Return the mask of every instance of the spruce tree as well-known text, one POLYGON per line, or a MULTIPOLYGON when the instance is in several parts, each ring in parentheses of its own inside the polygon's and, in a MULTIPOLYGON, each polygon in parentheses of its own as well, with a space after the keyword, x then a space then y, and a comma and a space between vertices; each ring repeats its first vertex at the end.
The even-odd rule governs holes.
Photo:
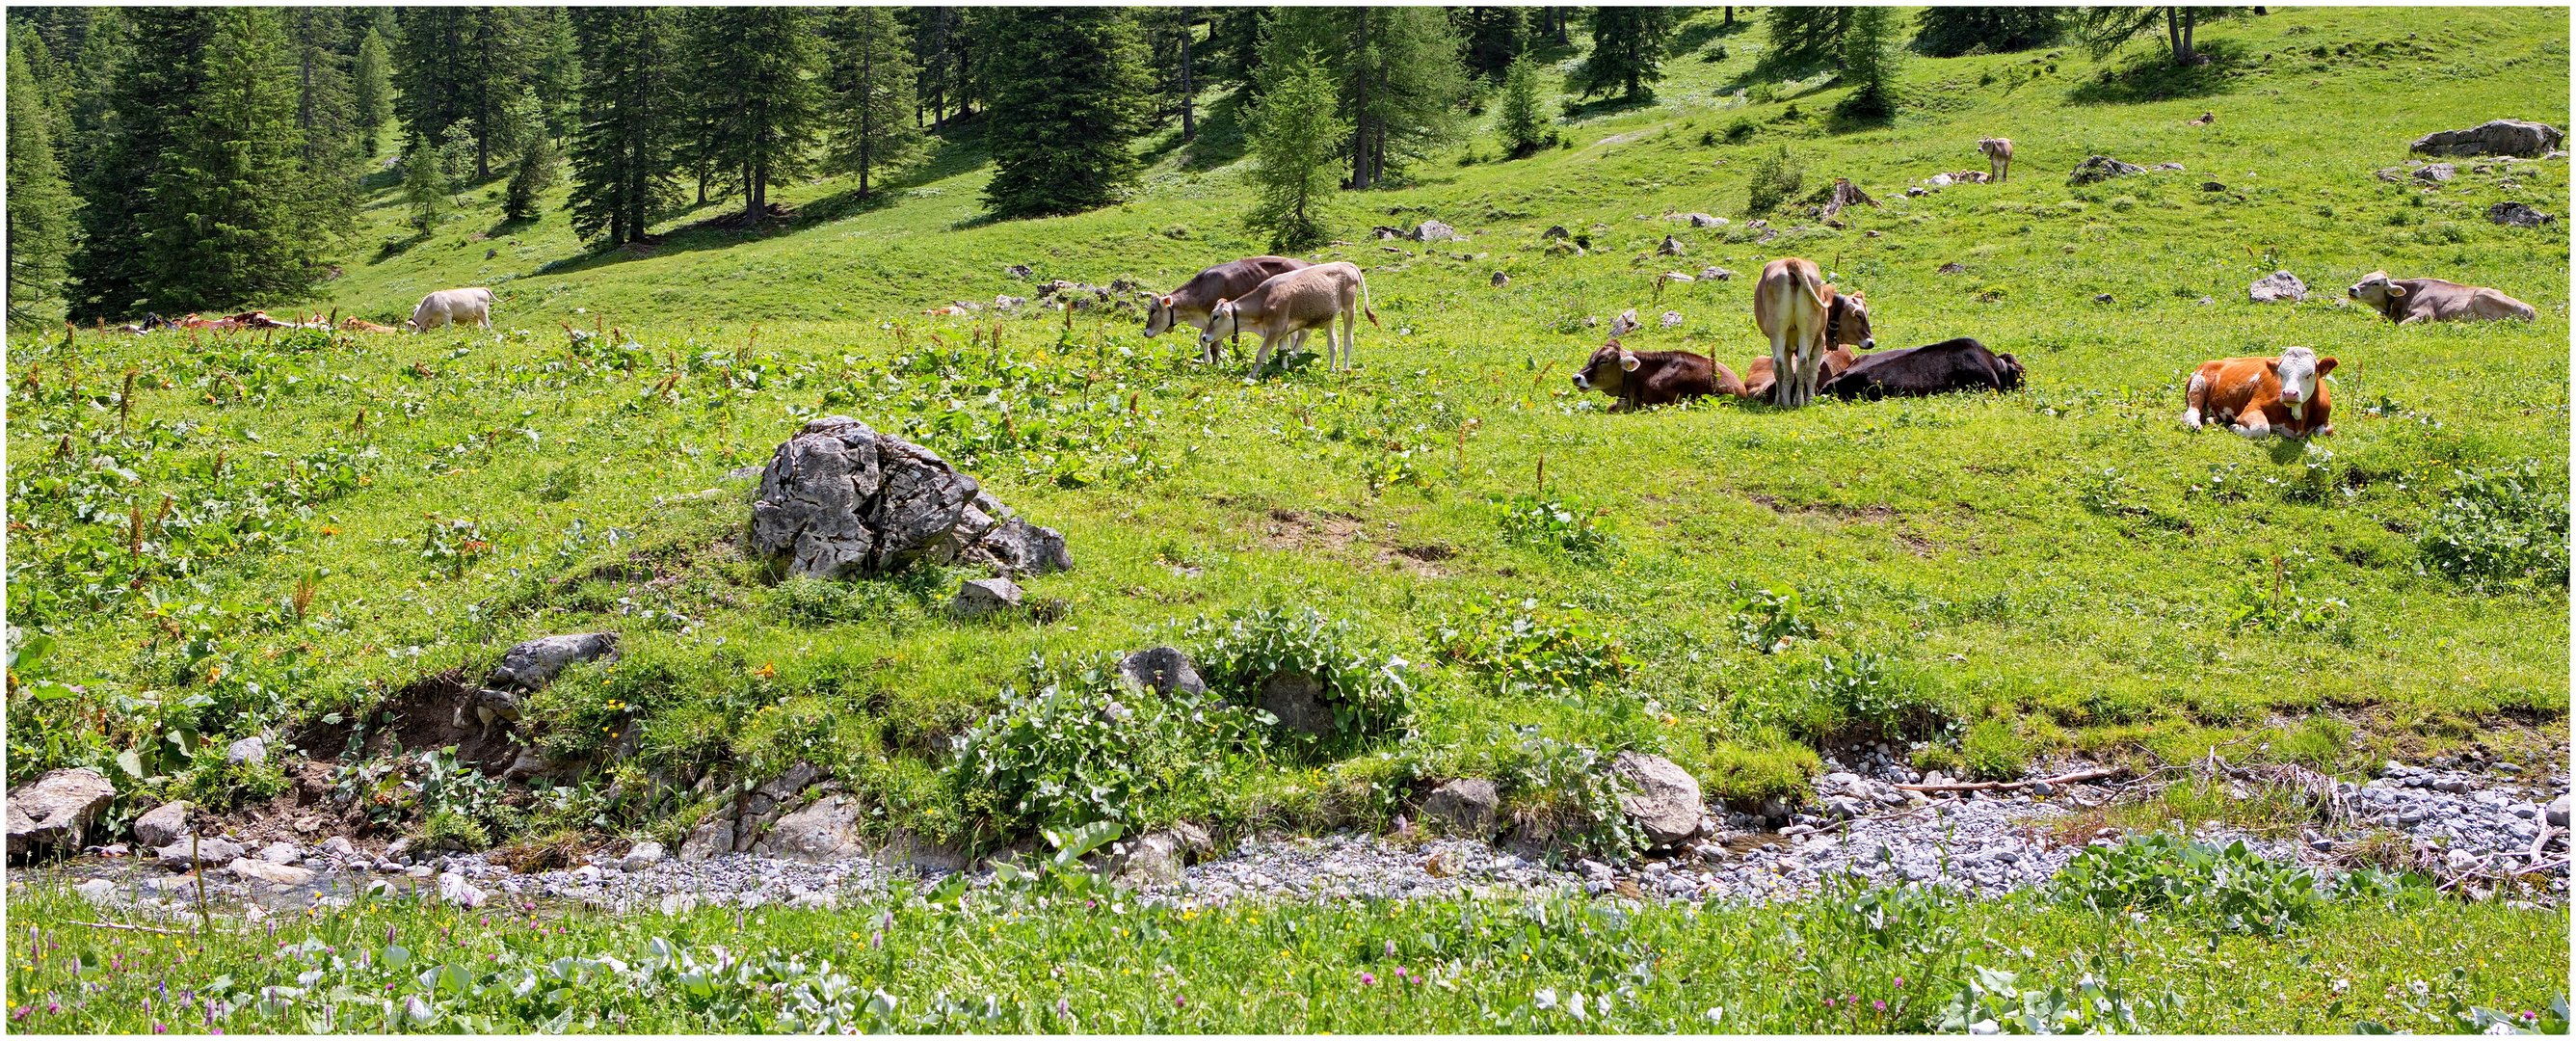
POLYGON ((542 194, 554 183, 557 158, 550 141, 544 136, 540 135, 523 148, 507 186, 504 211, 505 219, 512 221, 527 221, 536 219, 539 215, 542 194))
POLYGON ((676 40, 676 11, 648 7, 574 8, 571 17, 580 63, 579 119, 569 152, 573 181, 568 204, 575 234, 613 246, 642 239, 647 226, 673 204, 671 143, 678 128, 676 98, 670 74, 676 40))
POLYGON ((2033 48, 2056 42, 2065 28, 2066 10, 2058 8, 2033 6, 1933 6, 1920 12, 1912 47, 1931 57, 1956 57, 1982 46, 1989 53, 2002 53, 2033 48))
POLYGON ((859 175, 859 198, 867 198, 874 172, 903 164, 917 152, 922 142, 914 90, 919 72, 912 66, 912 50, 906 29, 890 8, 853 6, 834 19, 833 43, 830 164, 834 171, 859 175))
MULTIPOLYGON (((52 315, 60 308, 77 198, 72 195, 53 142, 54 116, 48 111, 34 71, 13 33, 7 71, 7 203, 5 214, 7 237, 7 319, 16 322, 52 315)), ((30 34, 29 43, 41 43, 41 37, 30 34)))
POLYGON ((689 86, 707 136, 701 158, 742 187, 745 220, 755 222, 765 218, 767 188, 805 173, 809 146, 821 111, 821 99, 813 74, 818 61, 813 12, 798 7, 707 7, 686 9, 690 24, 687 61, 696 71, 689 86))
POLYGON ((1848 115, 1871 118, 1888 116, 1895 108, 1893 83, 1901 56, 1897 18, 1893 7, 1872 6, 1855 9, 1845 39, 1840 81, 1856 88, 1839 107, 1848 115))
POLYGON ((218 24, 218 8, 153 7, 100 10, 82 57, 83 89, 74 124, 91 140, 74 151, 84 175, 75 183, 85 204, 80 210, 80 232, 70 265, 73 284, 70 318, 77 321, 135 314, 150 302, 155 266, 143 246, 153 228, 155 190, 165 186, 166 149, 195 133, 190 116, 205 92, 202 58, 218 24))
POLYGON ((533 9, 509 7, 415 7, 402 9, 402 35, 394 50, 394 82, 398 90, 398 110, 410 141, 444 142, 451 128, 469 123, 473 179, 489 179, 493 160, 513 155, 527 130, 510 119, 510 107, 533 75, 528 27, 533 9))
POLYGON ((1074 213, 1108 204, 1133 183, 1140 165, 1130 145, 1145 123, 1150 84, 1136 27, 1126 11, 1105 7, 993 8, 988 65, 994 78, 986 139, 997 168, 985 191, 986 203, 997 217, 1023 217, 1074 213))
POLYGON ((1257 190, 1257 204, 1246 221, 1254 230, 1268 232, 1271 251, 1284 253, 1317 245, 1328 237, 1323 210, 1338 182, 1338 146, 1350 129, 1336 117, 1335 85, 1323 63, 1311 55, 1284 69, 1253 110, 1248 145, 1254 163, 1250 178, 1257 190))
POLYGON ((1843 43, 1854 9, 1850 7, 1784 7, 1767 8, 1764 12, 1766 31, 1772 52, 1763 59, 1764 66, 1783 71, 1835 65, 1839 62, 1843 43))
POLYGON ((1661 79, 1661 61, 1675 22, 1670 9, 1659 7, 1599 7, 1594 10, 1591 27, 1593 50, 1571 76, 1569 85, 1588 98, 1619 88, 1630 101, 1642 97, 1648 86, 1661 79))
POLYGON ((382 128, 393 116, 393 95, 390 48, 382 36, 370 27, 361 38, 352 74, 353 104, 366 154, 371 157, 379 153, 382 147, 382 128))
POLYGON ((1473 74, 1490 79, 1503 77, 1527 48, 1526 18, 1522 8, 1505 6, 1452 8, 1450 12, 1453 24, 1462 38, 1463 59, 1473 74))
POLYGON ((1550 143, 1545 116, 1538 103, 1539 73, 1535 62, 1524 56, 1513 61, 1506 71, 1496 118, 1497 131, 1507 155, 1515 159, 1527 157, 1550 143))
POLYGON ((216 8, 216 30, 203 51, 203 88, 195 95, 191 118, 165 148, 165 161, 151 183, 151 223, 141 244, 151 266, 146 292, 153 305, 174 310, 225 309, 298 292, 311 285, 322 245, 297 207, 303 202, 302 133, 296 123, 299 88, 293 49, 276 8, 216 8))
POLYGON ((538 122, 553 144, 558 145, 570 135, 577 121, 579 60, 569 13, 557 7, 534 11, 535 21, 529 35, 532 47, 532 85, 540 102, 538 122))
POLYGON ((295 211, 307 235, 318 240, 335 240, 353 232, 360 205, 359 182, 368 148, 359 119, 348 57, 338 52, 348 36, 342 10, 324 7, 294 7, 282 9, 296 50, 297 125, 303 139, 299 155, 301 189, 296 193, 295 211))
POLYGON ((453 208, 450 183, 440 150, 424 144, 415 144, 400 162, 403 168, 402 195, 408 210, 409 222, 421 236, 427 237, 449 214, 453 208))

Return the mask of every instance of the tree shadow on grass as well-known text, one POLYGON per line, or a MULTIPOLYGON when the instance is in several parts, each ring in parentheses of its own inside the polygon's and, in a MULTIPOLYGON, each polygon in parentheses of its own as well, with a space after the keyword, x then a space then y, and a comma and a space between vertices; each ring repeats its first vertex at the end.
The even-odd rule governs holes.
POLYGON ((1673 36, 1667 53, 1676 56, 1686 55, 1696 51, 1710 41, 1740 34, 1749 28, 1749 17, 1744 13, 1739 13, 1737 20, 1731 25, 1723 23, 1715 17, 1704 16, 1693 19, 1682 26, 1673 36))
POLYGON ((2131 61, 2119 68, 2108 68, 2070 89, 2066 100, 2077 105, 2130 104, 2208 97, 2233 90, 2233 69, 2243 57, 2234 43, 2222 40, 2207 43, 2198 49, 2203 62, 2189 67, 2176 65, 2162 49, 2131 61))
POLYGON ((1632 96, 1621 94, 1588 101, 1579 101, 1569 94, 1563 114, 1570 120, 1583 121, 1652 107, 1658 99, 1650 88, 1632 96))
POLYGON ((1229 92, 1208 104, 1198 120, 1196 136, 1189 144, 1180 168, 1187 171, 1201 172, 1225 166, 1241 158, 1248 146, 1245 125, 1245 104, 1239 93, 1229 92))

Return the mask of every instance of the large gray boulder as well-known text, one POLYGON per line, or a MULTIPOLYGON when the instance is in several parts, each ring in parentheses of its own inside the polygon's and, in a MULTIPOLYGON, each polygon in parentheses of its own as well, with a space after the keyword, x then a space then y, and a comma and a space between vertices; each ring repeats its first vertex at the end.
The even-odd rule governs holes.
POLYGON ((7 835, 6 854, 11 860, 56 848, 77 851, 88 839, 87 829, 114 799, 115 787, 97 771, 81 768, 51 771, 30 784, 11 789, 6 796, 7 835))
POLYGON ((2297 302, 2306 300, 2307 289, 2295 275, 2285 270, 2279 270, 2253 282, 2249 287, 2249 298, 2255 302, 2274 302, 2278 301, 2297 302))
POLYGON ((2090 184, 2118 177, 2139 174, 2147 172, 2145 168, 2100 155, 2091 155, 2079 164, 2070 175, 2069 184, 2075 186, 2090 184))
POLYGON ((516 688, 529 691, 542 689, 571 664, 598 659, 617 660, 619 634, 611 632, 548 636, 523 642, 510 648, 487 680, 487 685, 496 688, 516 688))
POLYGON ((2509 201, 2495 204, 2487 212, 2487 219, 2499 225, 2522 228, 2536 228, 2554 219, 2551 215, 2523 203, 2509 201))
POLYGON ((2560 130, 2545 124, 2521 120, 2497 119, 2469 129, 2432 132, 2416 140, 2411 147, 2413 152, 2444 156, 2503 155, 2537 158, 2554 149, 2565 137, 2560 130))
POLYGON ((858 829, 859 805, 847 795, 835 793, 823 796, 807 807, 781 817, 770 830, 765 841, 771 854, 783 858, 819 862, 854 859, 866 855, 866 848, 858 829))
POLYGON ((1272 675, 1264 681, 1256 701, 1257 707, 1277 717, 1282 727, 1315 736, 1329 735, 1335 728, 1332 707, 1324 699, 1324 686, 1316 677, 1302 672, 1283 672, 1272 675))
POLYGON ((138 817, 131 826, 137 846, 147 849, 156 849, 169 845, 188 833, 191 805, 184 801, 171 801, 160 805, 138 817))
POLYGON ((1449 834, 1485 839, 1494 835, 1499 818, 1499 792, 1493 781, 1480 778, 1462 778, 1446 782, 1436 788, 1425 798, 1422 808, 1424 819, 1449 834))
POLYGON ((1705 814, 1698 783, 1689 773, 1665 757, 1631 751, 1620 753, 1614 760, 1611 772, 1631 790, 1620 797, 1621 808, 1653 845, 1676 846, 1698 835, 1705 814))
POLYGON ((879 433, 850 417, 835 416, 812 420, 778 449, 762 475, 748 536, 752 554, 782 561, 789 574, 828 578, 890 574, 914 565, 985 564, 1013 573, 1043 573, 1071 567, 1061 534, 1026 523, 935 454, 898 437, 879 433))
POLYGON ((1190 695, 1205 694, 1207 688, 1186 654, 1173 647, 1159 646, 1131 653, 1123 657, 1118 666, 1119 675, 1140 688, 1167 695, 1177 692, 1190 695))

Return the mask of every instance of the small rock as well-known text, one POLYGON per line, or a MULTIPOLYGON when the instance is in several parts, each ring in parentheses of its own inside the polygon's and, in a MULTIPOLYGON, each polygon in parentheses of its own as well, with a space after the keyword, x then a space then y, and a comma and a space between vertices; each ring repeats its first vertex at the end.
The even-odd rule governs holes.
POLYGON ((386 846, 384 852, 384 858, 396 861, 403 861, 413 845, 412 839, 408 837, 398 837, 386 846))
POLYGON ((1437 220, 1425 220, 1415 227, 1409 237, 1416 241, 1423 242, 1464 241, 1467 237, 1457 232, 1456 228, 1437 220))
POLYGON ((2552 827, 2568 827, 2570 818, 2570 795, 2562 794, 2549 803, 2545 811, 2546 822, 2552 827))
POLYGON ((865 854, 866 848, 858 829, 861 808, 854 800, 840 793, 824 795, 805 808, 781 817, 772 828, 766 840, 775 854, 783 858, 820 862, 854 859, 865 854))
POLYGON ((1678 238, 1668 235, 1662 241, 1657 250, 1657 255, 1674 256, 1680 256, 1685 255, 1685 248, 1683 244, 1678 238))
POLYGON ((270 862, 264 859, 244 857, 231 861, 226 870, 237 877, 282 889, 308 884, 315 876, 315 872, 309 869, 270 862))
POLYGON ((259 858, 266 863, 281 865, 292 865, 302 860, 304 855, 299 847, 289 842, 278 841, 270 843, 260 851, 259 858))
POLYGON ((622 869, 630 872, 643 870, 666 859, 667 854, 664 846, 657 841, 645 840, 634 844, 628 853, 618 863, 622 869))
POLYGON ((1154 691, 1168 696, 1176 692, 1194 696, 1206 693, 1207 688, 1188 656, 1176 648, 1168 646, 1158 646, 1130 653, 1121 659, 1118 669, 1121 676, 1142 689, 1154 691))
POLYGON ((1736 273, 1731 270, 1720 267, 1712 266, 1703 269, 1699 277, 1706 280, 1717 281, 1730 281, 1736 273))
POLYGON ((240 844, 224 838, 199 836, 193 839, 183 838, 157 849, 154 855, 166 866, 173 870, 187 871, 194 866, 220 867, 242 857, 245 851, 240 844))
POLYGON ((1631 751, 1621 753, 1614 759, 1612 773, 1633 790, 1620 796, 1620 808, 1638 824, 1646 839, 1658 846, 1675 846, 1697 836, 1704 811, 1699 784, 1689 773, 1665 757, 1631 751))
POLYGON ((618 660, 618 634, 613 632, 592 633, 549 636, 522 642, 510 648, 488 678, 487 686, 499 688, 513 687, 527 691, 541 690, 566 667, 574 663, 599 659, 618 660))
POLYGON ((1022 593, 1018 585, 1006 576, 964 581, 948 608, 952 614, 964 618, 975 618, 998 611, 1019 607, 1022 602, 1022 593))
POLYGON ((1334 727, 1334 717, 1331 707, 1323 700, 1324 688, 1314 676, 1300 672, 1281 672, 1270 676, 1263 684, 1257 700, 1258 707, 1278 718, 1280 725, 1288 729, 1319 736, 1331 733, 1334 727))
MULTIPOLYGON (((997 294, 992 304, 997 310, 1008 311, 1014 311, 1028 304, 1027 298, 1005 294, 997 294)), ((752 468, 756 477, 758 468, 752 468)))
POLYGON ((1936 270, 1936 274, 1953 275, 1965 273, 1966 269, 1963 264, 1956 262, 1948 262, 1943 264, 1936 270))
POLYGON ((267 748, 263 737, 251 736, 234 741, 228 745, 225 758, 226 765, 255 764, 265 763, 267 757, 267 748))
POLYGON ((2092 301, 2098 304, 2108 304, 2113 303, 2115 299, 2113 295, 2109 293, 2096 294, 2092 301))
POLYGON ((1631 308, 1624 311, 1613 320, 1610 334, 1612 338, 1622 337, 1628 333, 1642 327, 1642 323, 1635 308, 1631 308))
POLYGON ((469 909, 483 907, 487 900, 487 895, 461 874, 452 871, 440 875, 438 879, 438 893, 441 899, 453 905, 469 909))
POLYGON ((2538 227, 2552 220, 2553 216, 2523 203, 2510 201, 2495 204, 2487 212, 2487 218, 2493 223, 2504 226, 2523 228, 2538 227))
POLYGON ((74 891, 84 899, 94 904, 103 904, 109 902, 116 892, 117 887, 114 881, 104 878, 95 878, 80 883, 74 887, 74 891))
POLYGON ((1500 799, 1497 787, 1491 780, 1478 778, 1462 778, 1446 782, 1433 790, 1424 800, 1422 811, 1425 820, 1435 823, 1446 833, 1483 839, 1492 837, 1497 819, 1500 799))
POLYGON ((2079 164, 2070 175, 2069 186, 2080 186, 2114 178, 2147 172, 2145 168, 2100 155, 2092 155, 2079 164))
POLYGON ((1671 328, 1683 324, 1684 316, 1678 312, 1669 310, 1662 313, 1659 320, 1662 328, 1671 328))
POLYGON ((1490 284, 1493 288, 1503 288, 1509 284, 1510 278, 1505 272, 1497 271, 1492 273, 1490 284))
POLYGON ((2417 179, 2432 183, 2445 183, 2455 178, 2457 170, 2453 163, 2433 163, 2416 170, 2413 176, 2417 179))
POLYGON ((2281 301, 2296 302, 2305 301, 2307 294, 2306 287, 2296 276, 2285 270, 2278 270, 2255 281, 2249 287, 2249 298, 2256 303, 2281 301))
POLYGON ((322 851, 327 855, 337 858, 348 858, 355 855, 354 844, 346 836, 331 836, 322 843, 322 851))
POLYGON ((2186 170, 2181 162, 2167 161, 2156 164, 2149 169, 2156 171, 2179 172, 2186 170))
POLYGON ((702 861, 715 854, 734 852, 735 842, 734 820, 720 812, 703 820, 684 842, 679 852, 679 859, 687 862, 702 861))
POLYGON ((1006 266, 1003 270, 1006 276, 1014 279, 1025 280, 1033 277, 1033 269, 1027 264, 1012 264, 1006 266))
POLYGON ((2205 192, 2224 192, 2228 190, 2227 186, 2220 182, 2214 181, 2208 181, 2201 184, 2201 189, 2205 192))
POLYGON ((51 771, 30 784, 15 786, 6 794, 7 826, 6 854, 12 860, 56 847, 75 851, 87 844, 87 828, 115 797, 115 786, 95 770, 82 768, 51 771))
POLYGON ((135 840, 141 847, 156 850, 172 843, 189 832, 190 803, 175 800, 160 805, 138 817, 132 825, 135 840))

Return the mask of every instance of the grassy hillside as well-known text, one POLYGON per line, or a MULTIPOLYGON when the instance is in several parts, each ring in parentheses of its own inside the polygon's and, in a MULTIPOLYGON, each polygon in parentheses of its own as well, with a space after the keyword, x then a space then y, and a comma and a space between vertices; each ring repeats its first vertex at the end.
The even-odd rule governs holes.
POLYGON ((1694 21, 1653 105, 1597 105, 1566 128, 1570 146, 1508 163, 1484 140, 1418 163, 1407 188, 1344 195, 1332 257, 1363 263, 1383 327, 1362 332, 1356 373, 1211 369, 1125 312, 924 319, 927 306, 1034 293, 1004 270, 1168 287, 1206 264, 1251 252, 1239 164, 1166 140, 1134 201, 1077 218, 985 223, 971 137, 864 203, 835 181, 780 192, 800 217, 756 235, 707 224, 723 203, 682 216, 654 248, 583 254, 554 209, 528 227, 498 224, 498 182, 438 233, 412 243, 389 193, 324 299, 278 303, 397 319, 425 289, 482 283, 501 294, 495 333, 333 337, 11 334, 10 616, 52 649, 18 668, 9 732, 12 777, 131 752, 145 790, 242 801, 277 792, 285 778, 191 761, 191 738, 274 730, 329 758, 392 711, 430 713, 419 680, 459 666, 478 676, 511 640, 606 627, 626 633, 626 661, 570 674, 534 702, 520 732, 567 756, 638 742, 617 780, 490 814, 502 834, 605 825, 675 837, 713 795, 693 779, 758 777, 801 758, 828 765, 872 806, 871 827, 991 842, 1027 833, 992 781, 944 773, 953 740, 1088 655, 1160 641, 1222 653, 1228 624, 1386 668, 1403 723, 1318 746, 1176 727, 1110 750, 1039 744, 1011 782, 1036 784, 1079 762, 1117 775, 1092 810, 1139 824, 1382 826, 1440 778, 1494 776, 1528 820, 1580 817, 1591 755, 1661 750, 1738 805, 1800 791, 1821 746, 1901 737, 1925 766, 2006 776, 2047 755, 2179 760, 2210 750, 2343 769, 2467 744, 2563 756, 2566 725, 2567 263, 2563 225, 2509 230, 2482 217, 2506 198, 2568 212, 2566 163, 2469 164, 2441 188, 2377 180, 2418 134, 2508 116, 2568 125, 2566 12, 2534 9, 2278 9, 2205 30, 2216 65, 2175 74, 2140 52, 2096 63, 2071 50, 1911 62, 1906 112, 1886 127, 1835 126, 1831 86, 1750 82, 1760 36, 1694 21), (1072 544, 1077 570, 1027 582, 1037 610, 999 622, 952 622, 940 609, 958 574, 876 583, 774 583, 736 547, 749 489, 726 472, 758 464, 806 418, 839 412, 921 441, 1072 544), (1882 346, 1972 335, 2029 366, 2022 393, 1781 410, 1723 403, 1618 416, 1565 382, 1625 307, 1649 316, 1631 347, 1697 349, 1735 366, 1763 351, 1746 296, 1763 261, 1807 255, 1870 298, 1882 346), (2336 437, 2303 447, 2180 429, 2181 380, 2198 361, 2300 344, 2335 358, 2336 437), (2373 268, 2496 286, 2538 307, 2537 323, 2400 329, 2334 298, 2373 268), (1784 209, 1763 241, 1743 213, 1749 169, 1785 145, 1815 187, 1845 176, 1885 203, 1833 230, 1784 209), (2018 142, 2013 180, 1904 197, 1925 176, 1977 166, 1981 135, 2018 142), (2064 172, 2092 153, 2186 167, 2070 189, 2064 172), (1468 243, 1375 243, 1365 229, 1434 217, 1459 226, 1468 243), (2248 303, 2245 284, 2277 267, 2298 273, 2316 298, 2298 306, 2248 303), (1656 274, 1712 265, 1745 275, 1654 290, 1656 274), (1550 224, 1582 234, 1588 256, 1548 255, 1550 224), (1672 211, 1728 215, 1729 228, 1693 232, 1672 211))

